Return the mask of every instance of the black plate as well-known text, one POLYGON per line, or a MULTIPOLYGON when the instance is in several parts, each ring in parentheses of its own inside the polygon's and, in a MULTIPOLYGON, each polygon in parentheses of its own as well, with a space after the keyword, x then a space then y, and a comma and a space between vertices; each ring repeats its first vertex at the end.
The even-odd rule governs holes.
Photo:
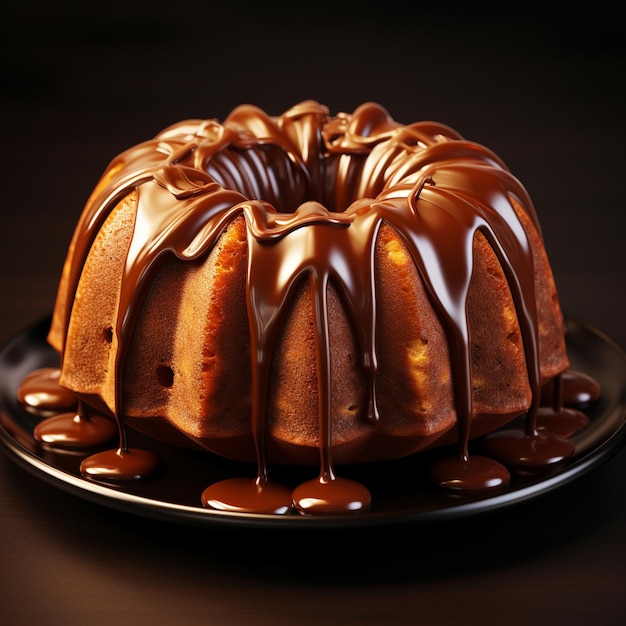
MULTIPOLYGON (((33 439, 32 432, 38 418, 23 409, 16 399, 16 391, 24 375, 37 368, 57 365, 57 357, 45 340, 50 321, 49 317, 24 330, 0 351, 0 443, 10 457, 23 467, 57 487, 83 498, 130 513, 163 520, 200 525, 219 525, 267 528, 299 528, 340 527, 406 523, 415 524, 468 516, 510 506, 549 492, 587 473, 621 449, 626 435, 626 354, 606 335, 581 321, 567 319, 567 342, 572 369, 587 373, 598 381, 602 388, 601 398, 586 410, 591 425, 574 435, 575 455, 548 475, 514 475, 507 490, 480 496, 453 496, 431 486, 426 477, 426 468, 442 451, 434 451, 393 462, 338 468, 338 475, 357 480, 366 485, 372 494, 372 510, 357 515, 305 516, 294 514, 283 516, 223 512, 204 508, 200 503, 200 495, 205 487, 218 480, 239 475, 255 476, 256 467, 231 462, 209 454, 165 445, 136 433, 129 433, 129 445, 153 449, 164 462, 165 470, 153 479, 115 485, 102 484, 83 478, 77 470, 83 455, 73 452, 55 452, 44 449, 33 439)), ((272 477, 295 485, 317 475, 315 468, 272 468, 272 477)), ((471 444, 480 448, 479 441, 471 444)))

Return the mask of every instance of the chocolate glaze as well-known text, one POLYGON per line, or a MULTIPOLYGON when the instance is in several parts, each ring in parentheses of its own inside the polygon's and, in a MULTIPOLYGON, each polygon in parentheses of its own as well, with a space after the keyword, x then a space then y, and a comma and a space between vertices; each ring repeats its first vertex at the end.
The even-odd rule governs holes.
POLYGON ((95 414, 88 417, 80 406, 78 411, 63 413, 47 418, 35 426, 33 433, 35 439, 41 443, 53 446, 71 448, 95 448, 108 443, 115 439, 117 431, 116 424, 110 418, 95 414))
POLYGON ((80 471, 84 476, 100 480, 128 481, 142 479, 154 475, 160 466, 158 457, 150 451, 126 447, 109 450, 90 455, 80 464, 80 471))
POLYGON ((567 437, 589 425, 589 419, 583 412, 573 407, 578 406, 583 406, 596 399, 599 395, 599 387, 594 380, 584 374, 567 371, 556 376, 552 382, 552 397, 548 394, 541 397, 542 406, 537 412, 537 429, 550 432, 567 437), (565 394, 566 386, 565 379, 567 379, 567 397, 565 394))
POLYGON ((35 440, 45 445, 64 448, 93 448, 108 443, 113 440, 117 431, 116 425, 110 418, 94 413, 90 414, 84 404, 71 391, 59 385, 60 368, 47 367, 32 371, 23 379, 17 391, 17 399, 34 413, 51 416, 36 425, 33 432, 35 440))
POLYGON ((592 378, 584 373, 572 370, 566 370, 556 377, 542 388, 541 404, 545 406, 556 405, 558 406, 583 408, 595 402, 599 397, 601 392, 599 384, 592 378))
MULTIPOLYGON (((495 460, 469 455, 468 447, 473 409, 469 334, 466 305, 473 267, 472 250, 474 235, 481 231, 494 250, 507 278, 520 323, 533 398, 523 436, 502 444, 492 440, 493 453, 515 467, 521 457, 532 457, 531 466, 547 465, 573 451, 562 439, 537 429, 540 394, 536 306, 531 248, 511 199, 528 214, 539 231, 539 224, 527 192, 496 155, 481 145, 469 142, 445 125, 425 121, 405 126, 394 121, 381 106, 368 102, 352 113, 330 117, 325 106, 307 100, 275 118, 248 104, 235 109, 222 125, 214 120, 191 120, 174 125, 152 139, 125 152, 113 160, 81 217, 74 237, 66 302, 71 303, 91 244, 116 203, 135 189, 138 194, 137 224, 127 256, 114 335, 119 346, 115 358, 116 394, 111 410, 117 421, 119 448, 86 458, 81 469, 86 476, 125 480, 148 475, 158 466, 151 454, 127 449, 121 374, 135 319, 152 271, 163 254, 192 261, 208 253, 230 221, 243 215, 247 228, 249 257, 247 297, 253 371, 253 406, 252 425, 258 460, 257 478, 231 480, 208 487, 201 499, 205 505, 232 511, 287 513, 293 508, 302 513, 358 512, 370 507, 370 494, 364 486, 334 475, 330 410, 330 370, 326 292, 330 281, 338 288, 354 327, 369 391, 369 407, 363 418, 374 425, 381 419, 377 404, 376 297, 374 286, 373 250, 380 224, 388 223, 402 236, 449 338, 459 437, 458 455, 433 467, 434 480, 441 486, 457 490, 496 489, 508 484, 509 472, 495 460), (301 484, 292 495, 271 481, 265 451, 269 380, 278 334, 301 279, 309 280, 313 296, 319 389, 320 478, 301 484)), ((66 332, 72 312, 68 304, 61 325, 66 332)))
POLYGON ((510 481, 510 475, 507 469, 499 463, 489 458, 477 455, 467 456, 455 456, 445 457, 435 462, 430 469, 430 477, 433 482, 443 488, 453 492, 479 492, 506 487, 510 481))
POLYGON ((205 506, 230 512, 276 514, 287 514, 293 509, 292 493, 290 489, 260 476, 254 479, 248 477, 227 479, 213 484, 206 488, 201 495, 201 502, 205 506))
POLYGON ((17 392, 17 399, 26 406, 43 411, 55 411, 75 408, 77 404, 77 398, 71 391, 59 385, 60 368, 48 367, 31 371, 22 381, 17 392))

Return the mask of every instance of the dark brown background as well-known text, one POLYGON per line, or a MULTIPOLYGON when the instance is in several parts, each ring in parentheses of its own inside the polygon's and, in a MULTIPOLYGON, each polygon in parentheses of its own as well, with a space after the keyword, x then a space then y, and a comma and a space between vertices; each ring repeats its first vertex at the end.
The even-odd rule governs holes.
MULTIPOLYGON (((95 2, 75 13, 56 3, 2 8, 0 61, 2 218, 0 224, 0 343, 50 312, 69 238, 84 201, 110 158, 181 118, 224 118, 234 106, 248 101, 275 115, 308 97, 328 105, 332 112, 350 111, 366 100, 379 101, 401 122, 437 119, 497 151, 530 191, 538 210, 565 312, 595 325, 626 347, 624 148, 626 137, 624 22, 599 2, 563 13, 527 2, 523 11, 467 8, 448 3, 445 11, 392 0, 367 9, 348 1, 341 8, 287 3, 249 10, 232 3, 173 2, 164 9, 149 3, 95 2)), ((444 524, 434 528, 340 532, 286 533, 185 528, 113 511, 54 490, 0 455, 0 624, 249 624, 619 624, 626 616, 626 453, 622 451, 600 469, 549 496, 471 522, 444 524)))

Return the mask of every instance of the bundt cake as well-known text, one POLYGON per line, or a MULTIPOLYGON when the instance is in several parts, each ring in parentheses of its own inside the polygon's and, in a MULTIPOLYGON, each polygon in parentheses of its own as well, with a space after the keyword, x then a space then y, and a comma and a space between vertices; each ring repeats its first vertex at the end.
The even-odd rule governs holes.
POLYGON ((125 431, 130 427, 167 442, 198 447, 232 460, 258 463, 258 476, 209 485, 201 498, 204 505, 233 511, 330 513, 368 509, 371 501, 367 487, 335 475, 338 466, 396 459, 435 447, 452 446, 457 450, 432 467, 435 482, 450 489, 486 489, 506 485, 510 474, 504 466, 537 465, 568 457, 574 448, 563 432, 555 435, 538 426, 540 390, 568 369, 562 316, 538 221, 529 195, 496 154, 437 122, 399 123, 375 102, 335 116, 316 101, 304 101, 275 118, 251 105, 239 106, 224 121, 188 119, 115 157, 91 195, 76 227, 62 274, 48 340, 60 355, 60 383, 81 401, 69 429, 65 415, 43 419, 34 436, 44 444, 80 447, 83 427, 93 434, 104 420, 103 440, 119 434, 119 446, 86 455, 80 470, 97 480, 129 480, 149 474, 158 465, 150 451, 128 448, 125 431), (321 466, 319 477, 292 489, 272 483, 272 464, 321 466), (468 443, 527 413, 526 427, 489 440, 490 457, 469 455, 468 443), (525 441, 534 454, 518 453, 525 441))

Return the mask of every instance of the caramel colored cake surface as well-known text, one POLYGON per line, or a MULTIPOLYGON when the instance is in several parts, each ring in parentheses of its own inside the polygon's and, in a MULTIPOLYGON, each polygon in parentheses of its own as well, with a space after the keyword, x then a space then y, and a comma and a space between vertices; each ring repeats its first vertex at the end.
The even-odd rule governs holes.
POLYGON ((258 462, 257 484, 265 482, 271 464, 322 464, 321 476, 333 481, 335 465, 391 460, 453 443, 466 463, 468 442, 538 407, 540 388, 568 367, 559 302, 534 208, 526 190, 494 153, 436 122, 398 123, 379 104, 365 103, 351 114, 330 115, 327 107, 306 100, 275 118, 251 105, 238 106, 225 120, 186 120, 114 158, 93 192, 78 223, 63 271, 48 340, 61 356, 60 383, 79 397, 84 414, 100 413, 115 418, 123 452, 127 426, 172 443, 197 446, 232 460, 258 462))

